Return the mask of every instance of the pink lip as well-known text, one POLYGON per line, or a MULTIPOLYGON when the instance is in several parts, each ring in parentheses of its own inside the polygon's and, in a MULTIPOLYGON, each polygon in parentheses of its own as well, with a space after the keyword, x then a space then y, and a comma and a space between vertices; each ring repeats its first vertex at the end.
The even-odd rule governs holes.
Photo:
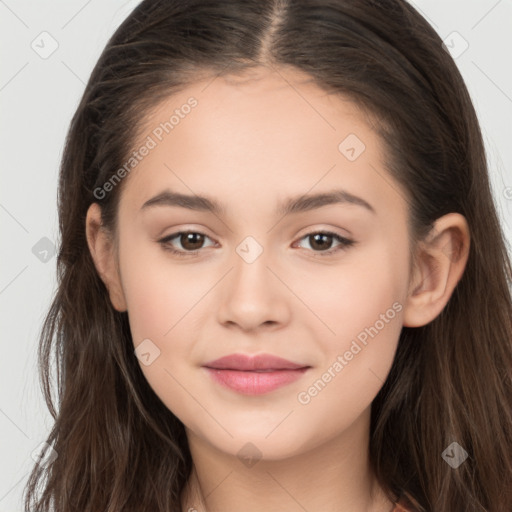
POLYGON ((310 366, 298 364, 269 354, 262 354, 251 357, 243 354, 233 354, 204 364, 204 366, 213 379, 227 387, 244 394, 253 395, 266 393, 299 379, 310 366))
POLYGON ((208 362, 202 365, 211 368, 237 370, 242 371, 265 370, 285 370, 283 369, 292 370, 306 367, 307 365, 294 363, 288 360, 269 354, 260 354, 253 356, 242 354, 233 354, 208 362))

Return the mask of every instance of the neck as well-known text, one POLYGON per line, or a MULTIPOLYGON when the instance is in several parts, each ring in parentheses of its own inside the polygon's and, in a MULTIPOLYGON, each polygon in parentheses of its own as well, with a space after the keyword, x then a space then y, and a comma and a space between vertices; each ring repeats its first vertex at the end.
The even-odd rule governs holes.
POLYGON ((237 456, 220 451, 187 429, 187 435, 194 465, 194 469, 182 495, 182 512, 232 512, 241 510, 245 512, 270 511, 301 512, 308 510, 355 512, 391 512, 394 507, 378 483, 372 472, 368 455, 370 410, 368 409, 342 434, 317 445, 306 452, 301 452, 281 460, 269 460, 264 457, 252 465, 246 467, 237 456))

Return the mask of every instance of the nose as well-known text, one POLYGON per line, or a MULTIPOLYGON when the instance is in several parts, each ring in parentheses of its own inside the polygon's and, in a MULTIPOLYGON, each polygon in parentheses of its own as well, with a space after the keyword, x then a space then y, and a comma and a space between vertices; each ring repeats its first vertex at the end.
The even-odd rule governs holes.
POLYGON ((276 264, 271 262, 265 250, 253 261, 247 260, 235 253, 233 259, 233 268, 225 278, 219 298, 220 302, 217 314, 219 323, 231 328, 237 327, 244 331, 251 331, 259 329, 277 329, 288 323, 290 316, 290 301, 292 294, 284 284, 282 276, 276 277, 283 273, 276 264))

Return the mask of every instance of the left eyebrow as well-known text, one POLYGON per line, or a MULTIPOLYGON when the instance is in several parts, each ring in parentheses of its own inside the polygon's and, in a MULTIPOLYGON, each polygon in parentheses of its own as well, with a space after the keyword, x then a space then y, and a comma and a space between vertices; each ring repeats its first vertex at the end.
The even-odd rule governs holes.
POLYGON ((288 199, 284 204, 280 205, 277 210, 277 214, 282 216, 290 214, 308 211, 329 205, 338 204, 352 204, 360 206, 376 215, 375 209, 365 200, 342 189, 338 189, 328 192, 301 196, 288 199))
MULTIPOLYGON (((280 204, 276 210, 276 214, 279 216, 309 211, 329 205, 338 204, 352 204, 360 206, 364 208, 371 213, 376 214, 375 209, 365 200, 346 191, 341 189, 322 193, 299 196, 290 198, 280 204)), ((192 210, 210 212, 220 216, 224 215, 225 209, 221 204, 211 197, 196 195, 190 195, 178 193, 167 189, 158 194, 144 203, 140 210, 144 210, 158 206, 180 207, 192 210)))

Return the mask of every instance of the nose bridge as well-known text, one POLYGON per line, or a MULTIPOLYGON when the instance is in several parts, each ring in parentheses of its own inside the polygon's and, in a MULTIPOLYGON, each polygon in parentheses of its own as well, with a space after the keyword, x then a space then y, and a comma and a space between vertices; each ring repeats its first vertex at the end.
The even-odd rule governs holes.
POLYGON ((247 236, 236 246, 233 258, 234 270, 232 278, 232 293, 250 300, 257 295, 266 290, 268 291, 272 286, 269 282, 272 277, 272 273, 268 270, 270 250, 261 243, 253 236, 247 236))
POLYGON ((282 292, 279 288, 282 284, 267 267, 272 267, 270 260, 271 252, 252 236, 247 236, 236 246, 235 251, 231 260, 233 269, 228 278, 228 283, 219 310, 219 321, 224 322, 229 322, 237 324, 245 329, 256 327, 260 324, 268 322, 282 322, 286 308, 284 306, 282 292))

